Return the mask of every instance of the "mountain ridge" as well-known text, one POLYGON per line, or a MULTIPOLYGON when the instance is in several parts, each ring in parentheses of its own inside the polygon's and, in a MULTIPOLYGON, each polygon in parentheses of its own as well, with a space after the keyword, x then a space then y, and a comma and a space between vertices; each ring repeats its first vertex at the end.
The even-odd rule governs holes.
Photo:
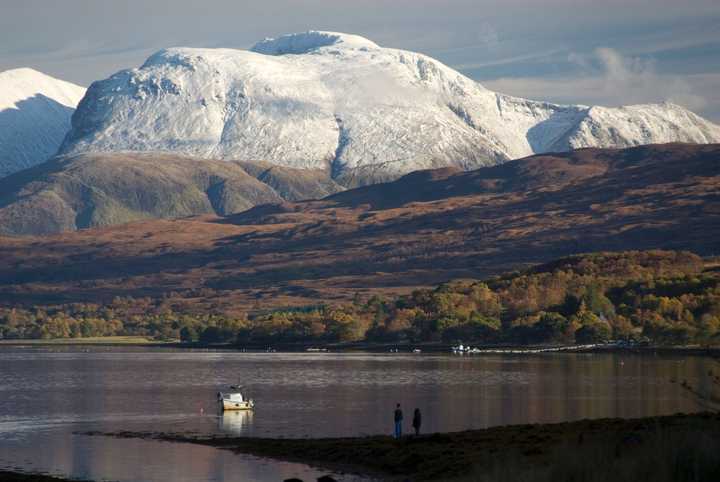
POLYGON ((394 179, 413 170, 453 166, 467 170, 543 152, 564 151, 582 147, 627 147, 640 144, 671 142, 720 142, 720 127, 670 103, 615 108, 553 105, 496 93, 424 54, 380 47, 366 38, 339 33, 311 31, 262 41, 249 50, 172 48, 154 53, 140 68, 121 71, 107 79, 93 83, 73 117, 73 125, 60 150, 63 154, 111 150, 169 151, 203 158, 261 160, 288 167, 326 170, 336 182, 350 187, 394 179))

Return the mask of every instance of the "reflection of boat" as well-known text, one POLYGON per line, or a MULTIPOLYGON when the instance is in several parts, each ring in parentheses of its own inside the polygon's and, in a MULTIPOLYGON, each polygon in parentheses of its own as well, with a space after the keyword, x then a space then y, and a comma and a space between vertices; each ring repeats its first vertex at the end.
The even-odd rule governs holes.
POLYGON ((252 399, 245 399, 237 386, 230 386, 232 392, 225 393, 221 392, 218 392, 218 401, 222 410, 252 410, 254 407, 254 403, 252 399))
POLYGON ((242 411, 232 411, 224 412, 219 418, 219 429, 223 432, 239 435, 243 435, 252 423, 253 417, 253 412, 249 410, 242 411))

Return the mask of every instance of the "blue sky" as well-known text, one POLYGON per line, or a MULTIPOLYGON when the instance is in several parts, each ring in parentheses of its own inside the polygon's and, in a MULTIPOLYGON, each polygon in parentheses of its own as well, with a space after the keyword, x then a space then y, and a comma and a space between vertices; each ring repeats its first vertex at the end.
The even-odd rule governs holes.
POLYGON ((613 105, 671 100, 720 123, 720 0, 697 0, 395 0, 335 1, 323 0, 265 0, 252 2, 229 0, 0 0, 0 70, 26 66, 84 85, 124 68, 138 66, 149 54, 163 47, 180 46, 246 48, 265 37, 313 29, 341 31, 363 35, 382 45, 423 52, 455 68, 494 90, 529 98, 568 103, 613 105))

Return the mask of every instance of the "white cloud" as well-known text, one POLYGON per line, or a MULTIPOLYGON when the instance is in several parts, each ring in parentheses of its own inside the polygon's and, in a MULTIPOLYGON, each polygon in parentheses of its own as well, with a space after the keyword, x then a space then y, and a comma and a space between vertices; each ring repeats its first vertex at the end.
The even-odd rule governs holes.
POLYGON ((569 55, 569 61, 576 64, 581 70, 580 82, 598 91, 595 95, 601 97, 604 103, 611 105, 631 104, 668 101, 683 105, 693 110, 703 110, 707 104, 703 96, 695 92, 684 76, 657 73, 654 60, 635 57, 625 57, 612 48, 596 48, 591 57, 574 54, 569 55))

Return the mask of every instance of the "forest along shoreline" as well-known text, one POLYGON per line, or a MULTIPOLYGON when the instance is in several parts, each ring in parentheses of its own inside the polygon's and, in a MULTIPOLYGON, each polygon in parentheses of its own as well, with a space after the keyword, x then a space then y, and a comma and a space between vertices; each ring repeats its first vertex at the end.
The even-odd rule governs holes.
POLYGON ((371 436, 347 438, 290 439, 214 436, 198 436, 193 434, 146 432, 85 432, 80 435, 151 439, 173 442, 199 444, 252 455, 308 464, 329 470, 353 473, 390 480, 502 480, 635 480, 676 481, 717 480, 720 475, 720 414, 713 412, 630 419, 600 419, 548 424, 505 426, 478 430, 404 437, 400 441, 388 436, 371 436), (587 459, 598 463, 587 464, 587 459))
POLYGON ((720 347, 720 260, 678 251, 628 251, 571 256, 521 271, 482 280, 456 280, 431 288, 421 288, 399 296, 356 292, 353 298, 326 303, 321 299, 313 306, 275 306, 271 300, 261 308, 218 304, 214 298, 195 297, 191 300, 177 294, 154 298, 115 297, 111 300, 77 302, 48 306, 0 306, 0 340, 42 340, 72 343, 85 339, 100 343, 110 335, 115 343, 160 346, 180 342, 199 347, 274 348, 310 347, 365 348, 403 346, 448 347, 459 344, 487 347, 606 345, 613 341, 635 346, 720 347))

